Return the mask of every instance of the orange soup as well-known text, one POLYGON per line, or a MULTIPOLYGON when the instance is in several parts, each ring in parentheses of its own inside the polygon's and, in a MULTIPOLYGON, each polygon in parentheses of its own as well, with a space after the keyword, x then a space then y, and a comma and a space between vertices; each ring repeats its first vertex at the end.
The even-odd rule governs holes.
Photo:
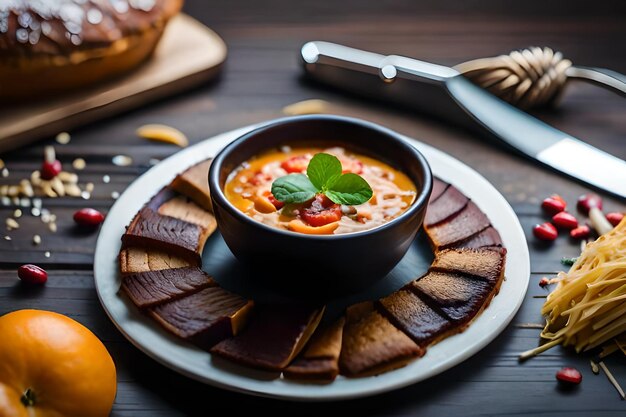
POLYGON ((245 162, 230 175, 225 186, 225 197, 241 211, 256 220, 270 226, 307 234, 343 234, 368 230, 379 226, 399 216, 414 202, 417 192, 415 185, 405 174, 378 160, 362 155, 352 153, 340 147, 326 148, 292 148, 284 147, 279 150, 264 153, 245 162), (323 194, 319 194, 304 203, 285 204, 275 198, 271 192, 273 182, 278 178, 295 173, 305 174, 309 162, 314 155, 320 153, 324 153, 336 156, 341 162, 343 173, 351 172, 359 175, 366 180, 374 193, 366 203, 352 206, 336 204, 323 194))

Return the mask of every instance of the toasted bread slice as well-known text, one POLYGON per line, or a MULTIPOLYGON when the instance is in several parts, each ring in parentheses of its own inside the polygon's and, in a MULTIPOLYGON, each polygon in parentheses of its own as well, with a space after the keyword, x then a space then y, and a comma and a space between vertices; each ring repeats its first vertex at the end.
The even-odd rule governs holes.
POLYGON ((194 262, 168 253, 164 251, 153 249, 148 249, 140 247, 128 247, 120 250, 119 257, 120 271, 123 275, 133 273, 139 273, 143 272, 186 267, 200 267, 199 259, 194 262))
POLYGON ((450 218, 461 211, 466 206, 469 201, 469 199, 453 186, 449 186, 441 196, 436 201, 429 203, 424 221, 424 226, 433 226, 450 218))
POLYGON ((490 226, 489 220, 483 212, 470 200, 465 208, 449 219, 431 227, 425 225, 426 232, 436 250, 445 249, 459 242, 466 240, 490 226))
POLYGON ((210 159, 192 166, 176 177, 172 182, 170 187, 179 193, 190 198, 201 207, 212 212, 212 206, 208 184, 208 174, 211 162, 210 159))

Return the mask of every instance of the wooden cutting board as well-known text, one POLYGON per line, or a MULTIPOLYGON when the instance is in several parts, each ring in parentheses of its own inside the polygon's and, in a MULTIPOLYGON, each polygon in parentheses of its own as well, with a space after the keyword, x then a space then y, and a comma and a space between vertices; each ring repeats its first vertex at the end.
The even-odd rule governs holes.
POLYGON ((121 78, 44 102, 35 101, 16 107, 0 107, 0 152, 26 144, 35 140, 77 127, 98 119, 135 108, 159 98, 184 90, 215 77, 226 58, 227 50, 225 43, 217 34, 194 19, 183 13, 170 20, 162 39, 150 60, 136 70, 121 78))

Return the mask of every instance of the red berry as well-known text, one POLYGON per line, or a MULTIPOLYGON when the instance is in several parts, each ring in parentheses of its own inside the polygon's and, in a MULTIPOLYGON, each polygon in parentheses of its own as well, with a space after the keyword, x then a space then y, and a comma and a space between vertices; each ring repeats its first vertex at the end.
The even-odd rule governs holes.
POLYGON ((578 239, 580 240, 588 238, 590 235, 591 230, 590 230, 589 226, 585 225, 581 225, 570 231, 570 236, 574 239, 578 239))
POLYGON ((548 241, 553 241, 558 237, 558 233, 555 227, 551 223, 547 222, 542 224, 538 224, 533 227, 533 233, 535 237, 541 240, 548 241))
POLYGON ((539 286, 543 288, 544 287, 548 285, 549 285, 549 279, 545 277, 542 277, 539 282, 539 286))
POLYGON ((47 280, 47 272, 43 269, 35 265, 31 264, 26 264, 19 267, 17 271, 19 279, 28 284, 44 284, 47 280))
POLYGON ((595 207, 601 210, 602 208, 602 199, 598 195, 592 194, 585 194, 580 196, 578 200, 577 205, 578 210, 584 214, 588 214, 590 209, 595 207))
POLYGON ((558 228, 567 229, 573 229, 578 227, 578 222, 576 218, 572 214, 565 212, 561 212, 554 215, 552 219, 553 224, 558 228))
POLYGON ((564 367, 557 372, 556 375, 557 380, 563 383, 575 385, 580 384, 582 380, 582 374, 577 369, 569 367, 564 367))
POLYGON ((616 227, 622 220, 624 218, 624 214, 622 213, 616 212, 606 213, 606 218, 612 226, 616 227))
POLYGON ((561 212, 565 210, 567 205, 563 198, 556 194, 553 195, 543 200, 541 207, 547 212, 551 214, 555 214, 561 212))
POLYGON ((104 215, 97 210, 90 208, 84 208, 74 213, 73 218, 76 223, 81 226, 92 227, 96 227, 104 221, 104 215))
POLYGON ((41 172, 40 174, 42 179, 47 180, 51 180, 59 174, 62 170, 62 166, 60 160, 53 160, 52 162, 44 161, 41 167, 41 172))

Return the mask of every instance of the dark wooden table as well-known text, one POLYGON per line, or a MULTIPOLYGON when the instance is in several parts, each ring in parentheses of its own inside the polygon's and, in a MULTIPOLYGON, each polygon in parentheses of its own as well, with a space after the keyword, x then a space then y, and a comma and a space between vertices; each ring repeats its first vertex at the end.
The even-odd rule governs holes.
MULTIPOLYGON (((588 188, 487 143, 480 137, 410 112, 352 98, 302 83, 296 57, 300 44, 311 39, 330 40, 380 52, 404 54, 446 64, 502 53, 513 48, 548 44, 581 65, 605 66, 626 73, 626 30, 624 5, 617 2, 569 2, 567 6, 550 2, 445 1, 421 6, 408 1, 369 2, 346 0, 340 2, 246 1, 187 1, 186 11, 217 30, 225 39, 231 51, 222 78, 218 82, 75 131, 70 144, 56 147, 60 159, 67 164, 76 157, 86 158, 88 168, 79 174, 81 181, 97 184, 91 201, 64 198, 44 200, 44 205, 57 216, 58 232, 49 233, 39 219, 26 214, 20 219, 21 229, 7 233, 13 240, 0 239, 0 314, 24 308, 50 309, 71 316, 89 327, 106 343, 118 366, 118 393, 113 415, 133 417, 209 415, 222 408, 236 414, 264 410, 291 415, 318 415, 332 412, 341 415, 514 415, 557 416, 626 415, 626 406, 604 376, 591 374, 588 358, 557 347, 521 365, 516 355, 537 345, 539 330, 518 328, 515 323, 541 323, 539 311, 546 291, 537 285, 540 278, 563 268, 559 259, 579 254, 577 245, 562 237, 552 245, 537 244, 530 232, 532 225, 545 220, 538 203, 550 193, 560 193, 571 203, 588 188), (177 126, 195 142, 226 130, 280 116, 282 106, 308 98, 323 98, 333 103, 335 111, 375 121, 444 150, 477 170, 495 185, 515 209, 526 232, 530 248, 532 273, 526 299, 512 324, 484 350, 457 367, 424 382, 378 397, 328 404, 302 404, 256 398, 228 392, 194 382, 157 364, 127 342, 105 315, 97 299, 93 282, 92 263, 97 233, 80 233, 73 227, 72 213, 85 204, 106 211, 113 203, 112 192, 122 192, 129 183, 149 168, 151 158, 162 159, 177 151, 175 147, 150 143, 135 137, 134 130, 142 124, 156 122, 177 126), (44 288, 33 290, 18 285, 15 270, 22 263, 37 263, 49 271, 51 278, 44 288), (558 390, 554 374, 563 365, 575 366, 585 374, 582 385, 570 392, 558 390), (112 166, 111 157, 117 154, 131 155, 135 163, 127 167, 112 166), (34 247, 31 236, 41 234, 44 243, 34 247), (112 177, 109 184, 102 181, 104 174, 112 177)), ((571 85, 559 110, 537 113, 540 118, 619 157, 626 158, 626 105, 624 99, 588 85, 571 85)), ((43 145, 55 143, 52 138, 3 155, 11 176, 0 179, 3 184, 23 178, 40 165, 43 145)), ((626 388, 626 361, 617 355, 606 363, 626 388)), ((608 210, 625 210, 624 203, 604 196, 608 210)), ((0 207, 0 218, 12 215, 13 207, 0 207)))

